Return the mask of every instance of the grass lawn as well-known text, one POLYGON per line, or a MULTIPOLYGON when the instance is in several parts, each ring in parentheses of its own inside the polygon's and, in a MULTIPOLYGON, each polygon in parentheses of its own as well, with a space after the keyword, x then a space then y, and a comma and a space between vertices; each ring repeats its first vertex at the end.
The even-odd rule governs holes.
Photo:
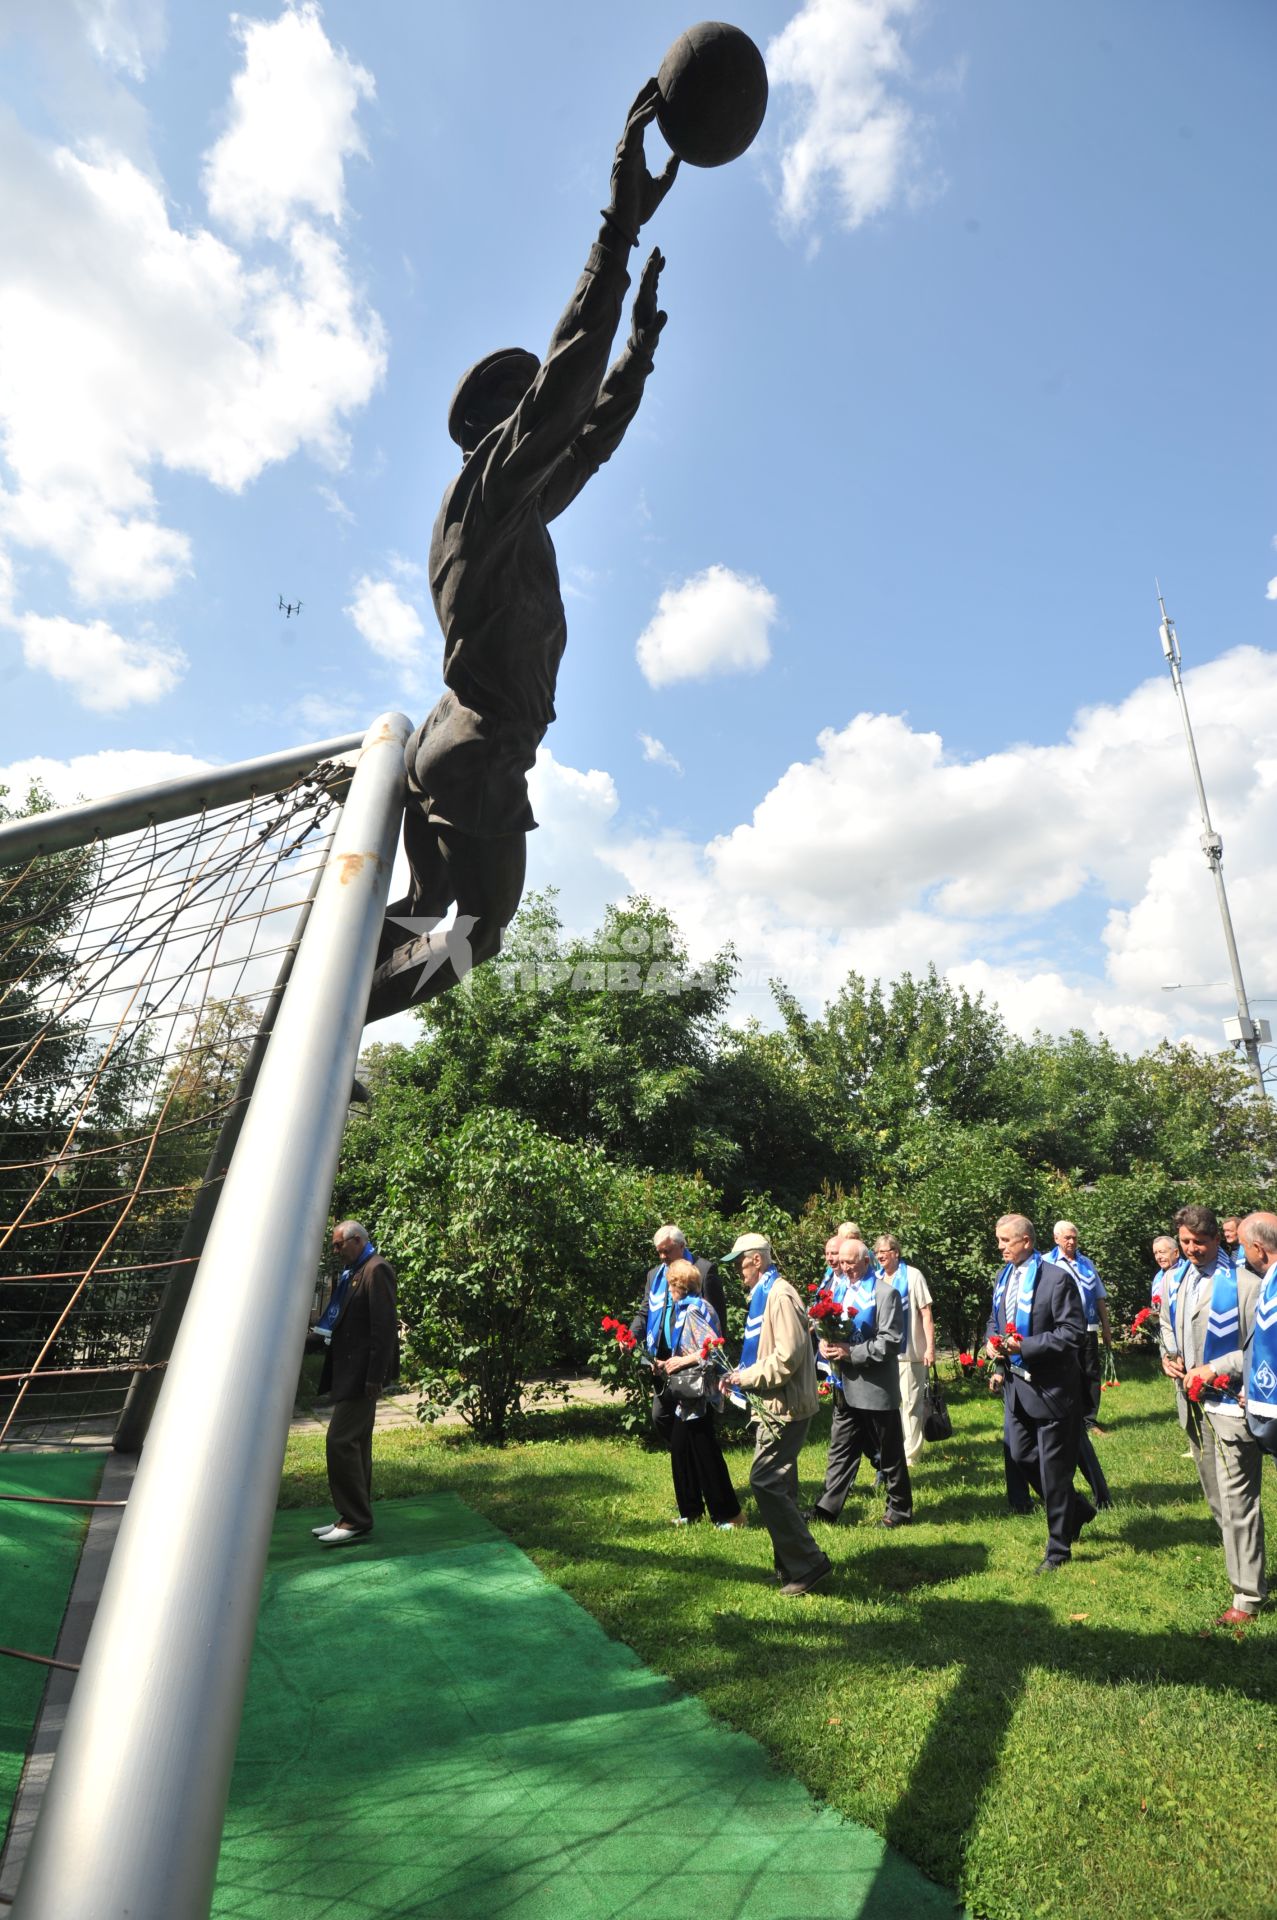
MULTIPOLYGON (((876 1528, 882 1500, 865 1483, 840 1528, 821 1530, 837 1574, 819 1594, 787 1602, 774 1589, 766 1532, 673 1528, 669 1460, 609 1431, 607 1413, 542 1415, 530 1440, 493 1452, 456 1433, 392 1431, 377 1435, 374 1472, 379 1499, 450 1488, 498 1525, 607 1629, 734 1726, 752 1735, 815 1794, 873 1828, 987 1919, 1272 1920, 1277 1913, 1277 1612, 1240 1635, 1210 1625, 1230 1600, 1220 1546, 1175 1421, 1168 1386, 1143 1357, 1103 1399, 1108 1436, 1097 1442, 1116 1504, 1087 1531, 1070 1567, 1047 1579, 1032 1575, 1046 1542, 1043 1516, 1011 1517, 1002 1500, 999 1402, 954 1388, 954 1439, 929 1451, 915 1478, 916 1525, 902 1536, 876 1528)), ((280 1505, 315 1505, 325 1494, 322 1434, 290 1440, 280 1505)), ((802 1459, 804 1490, 814 1495, 824 1470, 824 1419, 802 1459)), ((746 1486, 748 1453, 728 1451, 737 1488, 746 1486)), ((1273 1479, 1265 1471, 1270 1538, 1277 1526, 1273 1479)))

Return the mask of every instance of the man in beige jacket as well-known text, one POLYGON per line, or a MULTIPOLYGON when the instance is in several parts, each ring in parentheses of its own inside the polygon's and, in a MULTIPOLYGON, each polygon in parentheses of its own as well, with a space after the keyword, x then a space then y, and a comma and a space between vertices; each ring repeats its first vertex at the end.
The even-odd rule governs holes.
POLYGON ((772 1247, 764 1235, 739 1235, 725 1262, 739 1262, 740 1281, 750 1295, 740 1364, 725 1376, 724 1387, 755 1391, 770 1419, 759 1421, 750 1484, 762 1519, 770 1535, 782 1593, 790 1598, 805 1594, 832 1572, 832 1563, 815 1542, 798 1506, 797 1460, 818 1404, 816 1368, 806 1308, 795 1290, 776 1268, 772 1247))

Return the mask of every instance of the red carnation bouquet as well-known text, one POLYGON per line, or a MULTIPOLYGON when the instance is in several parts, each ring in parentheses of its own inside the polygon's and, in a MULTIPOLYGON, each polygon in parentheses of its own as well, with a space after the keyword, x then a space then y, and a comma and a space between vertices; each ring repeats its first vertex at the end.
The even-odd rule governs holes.
POLYGON ((1196 1375, 1187 1382, 1184 1390, 1188 1399, 1195 1404, 1200 1404, 1207 1393, 1236 1393, 1240 1382, 1240 1376, 1233 1374, 1221 1373, 1210 1377, 1204 1377, 1196 1375))
POLYGON ((1149 1306, 1142 1309, 1133 1316, 1127 1334, 1127 1339, 1130 1344, 1141 1346, 1149 1344, 1155 1339, 1159 1328, 1159 1315, 1155 1307, 1149 1306))
MULTIPOLYGON (((727 1390, 743 1396, 747 1404, 752 1418, 758 1420, 772 1439, 776 1438, 781 1431, 780 1424, 755 1393, 741 1386, 727 1390)), ((699 1352, 700 1361, 720 1373, 725 1373, 731 1370, 724 1353, 724 1340, 721 1336, 710 1333, 702 1341, 699 1352)))
POLYGON ((848 1312, 846 1303, 838 1301, 828 1287, 821 1287, 812 1301, 808 1305, 809 1321, 813 1331, 830 1342, 845 1340, 847 1331, 848 1312))

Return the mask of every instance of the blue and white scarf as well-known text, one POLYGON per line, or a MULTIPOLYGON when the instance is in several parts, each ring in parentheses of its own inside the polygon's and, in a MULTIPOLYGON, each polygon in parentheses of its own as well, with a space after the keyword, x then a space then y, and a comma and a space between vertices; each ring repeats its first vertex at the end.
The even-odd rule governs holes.
POLYGON ((849 1283, 845 1297, 848 1306, 851 1310, 849 1333, 854 1333, 856 1345, 872 1338, 876 1330, 875 1273, 871 1271, 859 1280, 849 1283))
MULTIPOLYGON (((1023 1338, 1029 1335, 1035 1285, 1043 1263, 1041 1254, 1035 1250, 1024 1265, 1016 1298, 1014 1324, 1016 1332, 1023 1338)), ((1015 1264, 1008 1262, 1000 1272, 995 1284, 992 1313, 996 1332, 1003 1336, 1008 1319, 1007 1300, 1010 1283, 1017 1270, 1015 1264)), ((1026 1371, 1021 1353, 1009 1353, 1006 1357, 1012 1367, 1021 1373, 1026 1371)))
POLYGON ((1099 1274, 1093 1263, 1080 1252, 1070 1258, 1057 1246, 1055 1250, 1055 1261, 1072 1274, 1081 1297, 1084 1312, 1089 1332, 1099 1328, 1099 1301, 1101 1297, 1101 1283, 1099 1274))
POLYGON ((1249 1353, 1246 1377, 1246 1418, 1249 1431, 1266 1451, 1277 1454, 1277 1263, 1269 1268, 1256 1302, 1253 1333, 1249 1353))
MULTIPOLYGON (((910 1307, 908 1271, 906 1262, 901 1258, 896 1273, 887 1281, 901 1297, 903 1308, 903 1331, 899 1354, 900 1358, 905 1359, 909 1358, 910 1307)), ((884 1272, 883 1279, 887 1278, 884 1272)))
MULTIPOLYGON (((654 1270, 647 1297, 647 1311, 645 1337, 645 1347, 649 1356, 656 1356, 668 1299, 667 1278, 667 1263, 663 1263, 654 1270)), ((689 1251, 678 1256, 694 1265, 696 1261, 689 1251)), ((688 1295, 684 1298, 701 1297, 688 1295)))
POLYGON ((768 1268, 761 1274, 752 1291, 748 1305, 744 1336, 739 1365, 743 1369, 756 1363, 767 1299, 773 1285, 780 1276, 777 1268, 773 1266, 768 1268))
POLYGON ((341 1313, 352 1278, 362 1267, 366 1261, 378 1253, 375 1245, 369 1241, 358 1258, 351 1266, 342 1269, 334 1285, 332 1293, 323 1313, 316 1322, 313 1331, 330 1335, 341 1313))
MULTIPOLYGON (((1222 1247, 1211 1275, 1211 1296, 1206 1335, 1200 1362, 1205 1365, 1221 1355, 1237 1350, 1240 1344, 1240 1321, 1238 1301, 1238 1273, 1222 1247)), ((1167 1290, 1167 1315, 1169 1322, 1169 1350, 1183 1355, 1184 1347, 1179 1318, 1185 1282, 1192 1264, 1185 1258, 1173 1271, 1167 1290)), ((1236 1396, 1207 1388, 1205 1398, 1214 1410, 1240 1418, 1243 1411, 1236 1396)))

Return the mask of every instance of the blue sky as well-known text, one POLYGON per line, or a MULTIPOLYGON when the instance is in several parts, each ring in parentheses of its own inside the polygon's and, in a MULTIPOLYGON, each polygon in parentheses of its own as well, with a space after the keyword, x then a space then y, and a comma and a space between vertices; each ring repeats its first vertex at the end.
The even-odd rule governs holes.
MULTIPOLYGON (((734 10, 769 58, 772 104, 756 148, 728 169, 684 171, 644 237, 664 250, 667 325, 643 408, 619 452, 555 529, 571 627, 554 726, 537 773, 531 880, 560 884, 567 917, 584 923, 633 886, 667 900, 698 953, 734 937, 745 965, 740 1011, 765 1015, 767 974, 781 972, 817 1005, 851 966, 886 975, 928 963, 996 996, 1015 1025, 1103 1029, 1130 1047, 1182 1032, 1215 1043, 1228 992, 1162 993, 1164 981, 1218 981, 1226 973, 1176 714, 1157 645, 1154 573, 1177 620, 1252 991, 1277 995, 1277 802, 1272 359, 1274 150, 1269 99, 1277 16, 1262 3, 810 0, 734 10)), ((673 6, 337 4, 228 10, 201 0, 51 0, 38 11, 0 8, 6 206, 0 214, 0 652, 16 778, 34 762, 64 798, 359 726, 390 705, 421 716, 438 693, 438 641, 422 570, 438 499, 455 466, 444 413, 461 368, 495 345, 542 347, 586 257, 627 103, 690 16, 673 6)))

